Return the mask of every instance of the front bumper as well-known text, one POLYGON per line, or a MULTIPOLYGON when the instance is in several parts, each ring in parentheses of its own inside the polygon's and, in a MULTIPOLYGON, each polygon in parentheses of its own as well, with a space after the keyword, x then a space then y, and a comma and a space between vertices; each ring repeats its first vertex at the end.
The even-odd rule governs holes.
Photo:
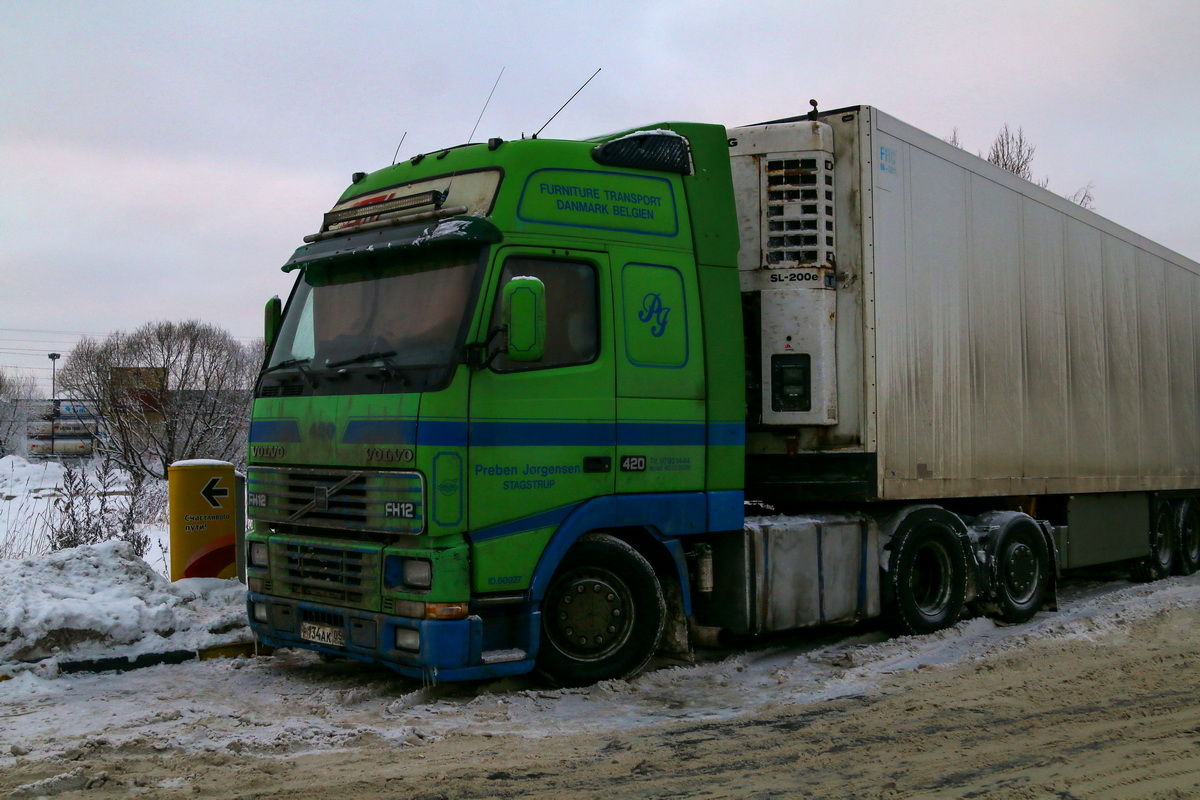
POLYGON ((437 681, 459 681, 489 679, 526 673, 533 669, 535 661, 526 654, 536 651, 536 638, 540 629, 540 614, 536 612, 523 615, 530 646, 522 651, 508 651, 501 657, 484 650, 484 621, 475 614, 463 620, 424 620, 282 598, 249 592, 247 609, 251 627, 258 641, 273 647, 301 648, 383 665, 406 677, 437 681), (342 629, 345 645, 329 645, 300 638, 301 622, 311 622, 342 629), (420 651, 399 649, 394 646, 397 628, 419 631, 420 651), (266 604, 268 621, 264 623, 254 619, 255 603, 266 604))

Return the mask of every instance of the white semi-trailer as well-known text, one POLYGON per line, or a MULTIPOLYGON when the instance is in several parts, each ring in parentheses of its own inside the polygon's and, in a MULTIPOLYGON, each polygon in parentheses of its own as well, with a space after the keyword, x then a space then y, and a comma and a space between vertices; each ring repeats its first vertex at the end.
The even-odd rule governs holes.
POLYGON ((888 613, 901 631, 924 632, 956 619, 965 603, 977 598, 1011 620, 1029 617, 1042 604, 1059 569, 1126 560, 1143 579, 1196 570, 1200 554, 1200 367, 1200 265, 1039 187, 871 107, 861 106, 728 130, 739 228, 748 364, 747 494, 804 517, 749 519, 743 539, 714 538, 717 570, 707 624, 753 632, 888 613))

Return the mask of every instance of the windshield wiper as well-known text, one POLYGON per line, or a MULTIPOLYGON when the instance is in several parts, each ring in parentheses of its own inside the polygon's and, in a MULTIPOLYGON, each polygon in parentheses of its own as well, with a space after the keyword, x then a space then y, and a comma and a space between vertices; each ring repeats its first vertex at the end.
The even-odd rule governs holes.
POLYGON ((380 351, 363 354, 350 358, 337 361, 330 361, 327 359, 324 366, 327 368, 334 368, 342 366, 376 360, 382 360, 394 367, 395 366, 386 361, 391 357, 397 355, 397 351, 392 350, 388 351, 380 351))
POLYGON ((306 364, 312 360, 309 358, 293 358, 276 364, 265 369, 264 372, 269 372, 284 368, 306 364))
POLYGON ((311 360, 311 358, 292 358, 284 361, 263 370, 263 374, 290 367, 296 367, 306 382, 311 386, 316 387, 316 381, 305 367, 311 360))

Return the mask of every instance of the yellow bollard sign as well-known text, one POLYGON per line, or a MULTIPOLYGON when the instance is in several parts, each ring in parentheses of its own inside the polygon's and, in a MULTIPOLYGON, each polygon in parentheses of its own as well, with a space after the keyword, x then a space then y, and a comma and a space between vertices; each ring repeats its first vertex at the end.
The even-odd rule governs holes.
POLYGON ((196 577, 234 578, 238 576, 237 562, 238 534, 242 527, 238 477, 231 463, 215 460, 200 459, 175 462, 168 469, 170 540, 170 568, 172 580, 196 577))

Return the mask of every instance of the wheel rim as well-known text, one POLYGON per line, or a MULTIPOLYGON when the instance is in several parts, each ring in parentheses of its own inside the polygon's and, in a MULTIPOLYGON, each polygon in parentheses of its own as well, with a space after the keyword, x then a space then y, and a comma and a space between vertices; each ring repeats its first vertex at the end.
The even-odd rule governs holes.
POLYGON ((1022 604, 1031 600, 1036 593, 1040 575, 1037 555, 1031 547, 1024 542, 1010 542, 1002 554, 1001 568, 1003 585, 1008 596, 1015 603, 1022 604))
POLYGON ((952 593, 951 575, 952 569, 949 551, 942 542, 931 541, 923 544, 915 554, 909 589, 918 610, 925 616, 935 617, 945 612, 949 604, 952 593))
POLYGON ((1160 566, 1166 567, 1171 564, 1173 553, 1169 533, 1171 523, 1170 514, 1165 509, 1160 511, 1155 520, 1155 529, 1152 533, 1152 551, 1160 566))
POLYGON ((635 610, 632 595, 626 583, 613 573, 599 568, 572 570, 553 583, 548 595, 546 631, 553 644, 567 656, 582 661, 595 661, 604 659, 620 649, 630 637, 635 618, 635 610))

